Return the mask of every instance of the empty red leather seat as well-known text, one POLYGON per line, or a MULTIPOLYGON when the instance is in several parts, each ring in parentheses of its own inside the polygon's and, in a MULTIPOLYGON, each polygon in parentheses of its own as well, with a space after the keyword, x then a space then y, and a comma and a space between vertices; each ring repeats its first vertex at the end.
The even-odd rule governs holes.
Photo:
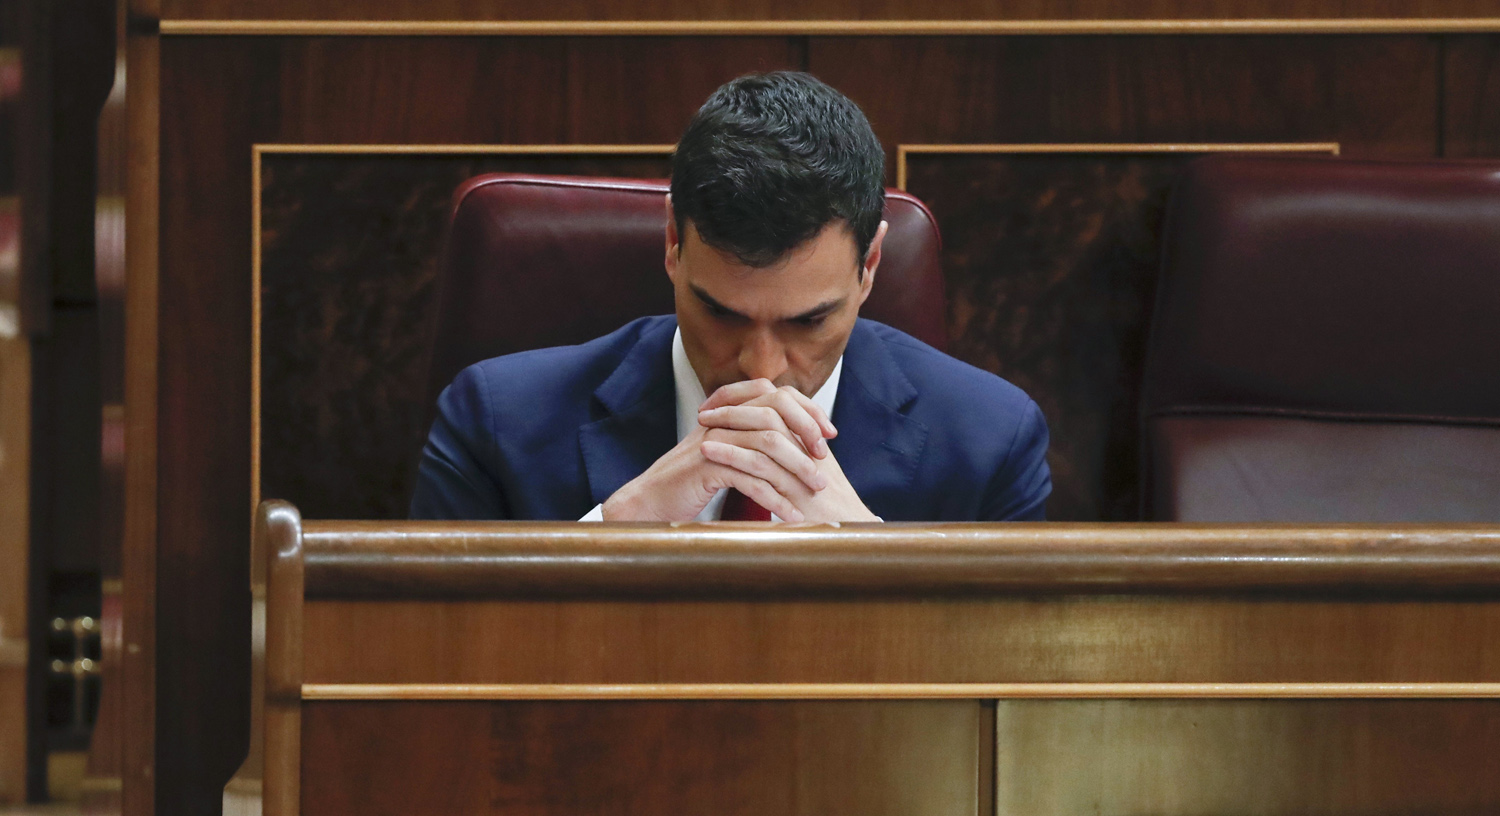
POLYGON ((1500 521, 1500 162, 1394 162, 1219 157, 1193 163, 1169 205, 1160 287, 1143 387, 1145 509, 1148 518, 1193 521, 1500 521))

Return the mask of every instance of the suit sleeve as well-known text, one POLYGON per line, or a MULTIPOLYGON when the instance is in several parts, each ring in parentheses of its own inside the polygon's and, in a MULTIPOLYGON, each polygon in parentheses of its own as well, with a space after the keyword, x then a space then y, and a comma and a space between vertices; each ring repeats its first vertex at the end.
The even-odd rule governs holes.
POLYGON ((984 501, 982 520, 1007 521, 1045 521, 1045 503, 1052 490, 1050 471, 1046 458, 1049 441, 1049 432, 1044 418, 1035 401, 1029 401, 1004 461, 990 482, 984 501))
POLYGON ((463 371, 439 398, 438 413, 424 446, 409 514, 412 519, 441 519, 464 520, 506 519, 511 516, 504 495, 486 464, 497 462, 492 427, 494 416, 489 403, 489 391, 483 369, 473 366, 463 371))

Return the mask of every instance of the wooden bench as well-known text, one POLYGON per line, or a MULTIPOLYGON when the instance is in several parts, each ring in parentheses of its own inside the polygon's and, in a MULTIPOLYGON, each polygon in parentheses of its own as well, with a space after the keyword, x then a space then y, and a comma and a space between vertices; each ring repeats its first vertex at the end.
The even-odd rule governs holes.
MULTIPOLYGON (((267 502, 258 514, 256 544, 267 559, 263 704, 256 711, 265 814, 922 814, 1496 812, 1500 804, 1500 568, 1500 527, 983 524, 814 526, 305 522, 288 503, 267 502)), ((255 757, 230 788, 254 792, 255 757)))

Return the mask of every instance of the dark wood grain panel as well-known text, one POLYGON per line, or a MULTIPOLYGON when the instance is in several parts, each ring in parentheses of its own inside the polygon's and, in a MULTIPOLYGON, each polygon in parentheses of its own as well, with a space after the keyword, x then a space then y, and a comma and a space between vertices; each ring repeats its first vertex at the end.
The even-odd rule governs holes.
POLYGON ((568 83, 569 140, 578 143, 643 143, 674 144, 694 113, 718 86, 749 71, 801 70, 803 53, 795 40, 786 38, 601 37, 568 39, 568 83))
POLYGON ((1500 757, 1491 748, 1500 738, 1500 701, 1001 701, 998 706, 998 812, 1050 816, 1084 813, 1151 813, 1166 816, 1218 813, 1250 815, 1415 813, 1488 814, 1500 809, 1500 757))
POLYGON ((975 813, 981 705, 968 701, 864 702, 400 703, 311 703, 304 705, 303 813, 312 816, 327 814, 619 814, 709 813, 716 814, 923 814, 965 816, 975 813))
MULTIPOLYGON (((125 429, 126 460, 121 578, 128 586, 121 607, 124 648, 120 676, 124 686, 121 722, 122 742, 122 811, 133 816, 156 813, 155 767, 158 744, 174 747, 182 735, 169 733, 159 740, 156 721, 158 674, 156 647, 158 501, 159 336, 160 118, 160 40, 137 32, 130 35, 127 51, 127 192, 125 309, 131 316, 125 327, 124 401, 131 414, 125 429)), ((152 11, 152 0, 146 0, 141 10, 152 11)))
POLYGON ((1158 270, 1162 221, 1172 184, 1190 155, 1166 154, 918 155, 909 156, 907 189, 928 202, 945 233, 943 264, 950 303, 950 354, 1005 377, 1028 392, 1040 405, 1052 435, 1049 456, 1055 490, 1047 502, 1049 520, 1127 520, 1138 518, 1139 389, 1158 270))
POLYGON ((1435 151, 1438 62, 1438 43, 1429 37, 1307 37, 1011 37, 811 38, 808 69, 858 101, 887 145, 910 143, 1205 142, 1339 142, 1346 156, 1433 156, 1435 151))
POLYGON ((195 42, 161 48, 161 162, 157 486, 161 512, 156 547, 156 686, 163 703, 156 708, 155 807, 162 813, 205 812, 217 803, 223 782, 233 771, 247 731, 249 596, 247 503, 232 494, 239 485, 248 491, 249 450, 228 428, 249 428, 249 383, 241 374, 249 368, 248 234, 235 225, 248 223, 250 198, 229 192, 249 189, 249 141, 276 126, 276 105, 245 89, 277 85, 272 44, 259 41, 219 52, 195 42))
POLYGON ((198 813, 215 806, 222 786, 243 756, 247 725, 249 602, 248 590, 249 430, 251 145, 258 142, 328 139, 358 141, 477 141, 508 136, 541 142, 561 136, 562 122, 542 107, 538 119, 504 120, 511 108, 484 96, 485 89, 527 88, 546 99, 524 49, 511 61, 480 59, 474 51, 428 43, 426 52, 403 52, 399 40, 374 48, 348 42, 186 39, 164 43, 162 56, 161 401, 160 490, 165 507, 159 543, 159 693, 173 704, 160 710, 157 805, 165 812, 198 813), (390 69, 392 56, 433 66, 429 72, 390 69), (454 87, 469 89, 462 105, 445 91, 454 87), (212 661, 198 660, 203 653, 222 656, 212 661))
MULTIPOLYGON (((309 37, 268 40, 272 53, 253 56, 245 52, 259 40, 193 39, 192 46, 238 63, 247 60, 276 69, 275 82, 255 94, 277 104, 279 124, 263 141, 323 143, 425 144, 442 143, 559 143, 567 141, 565 81, 566 40, 559 39, 378 37, 374 38, 309 37), (230 54, 217 55, 230 43, 230 54)), ((174 51, 178 41, 168 40, 174 51)))
POLYGON ((944 0, 938 3, 921 3, 914 0, 890 0, 874 4, 850 0, 816 0, 797 4, 783 0, 706 0, 655 0, 651 2, 613 3, 600 0, 526 0, 517 3, 498 0, 337 0, 333 3, 304 0, 164 0, 161 13, 168 18, 269 19, 526 19, 603 20, 659 19, 710 20, 733 19, 1093 19, 1316 18, 1383 17, 1397 18, 1494 16, 1495 8, 1484 0, 1370 0, 1354 5, 1333 0, 1145 0, 1127 3, 1116 0, 1021 0, 1012 3, 993 0, 944 0))
POLYGON ((1373 602, 1077 597, 928 600, 789 601, 773 604, 746 601, 406 602, 314 601, 306 607, 305 683, 1059 683, 1493 682, 1500 678, 1500 605, 1448 602, 1373 602))
POLYGON ((1500 156, 1500 35, 1449 37, 1445 42, 1445 65, 1443 91, 1443 155, 1456 158, 1493 157, 1500 156))
POLYGON ((452 191, 464 179, 490 171, 662 178, 669 173, 667 156, 554 155, 531 156, 266 154, 263 159, 262 198, 261 495, 292 500, 307 518, 404 519, 431 406, 425 401, 435 272, 452 191))

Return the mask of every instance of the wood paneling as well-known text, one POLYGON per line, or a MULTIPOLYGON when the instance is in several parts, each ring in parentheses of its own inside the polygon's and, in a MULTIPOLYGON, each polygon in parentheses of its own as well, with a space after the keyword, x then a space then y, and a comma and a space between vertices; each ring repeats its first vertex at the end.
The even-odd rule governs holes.
MULTIPOLYGON (((159 586, 168 588, 157 598, 160 696, 175 701, 157 720, 163 744, 157 769, 165 812, 204 812, 216 802, 224 782, 244 755, 247 713, 249 608, 248 582, 251 145, 255 143, 561 143, 583 128, 569 120, 564 79, 569 44, 563 40, 295 38, 289 40, 182 38, 162 42, 161 129, 160 448, 159 489, 168 511, 161 517, 159 586), (202 661, 195 655, 222 654, 223 660, 202 661)), ((751 62, 743 71, 785 60, 784 39, 740 49, 731 41, 715 40, 672 50, 672 61, 653 75, 663 84, 693 73, 700 59, 737 74, 741 70, 709 56, 727 47, 751 62)), ((607 78, 587 74, 566 80, 605 87, 627 81, 611 66, 607 78)), ((636 99, 681 98, 665 87, 640 87, 636 99)))
POLYGON ((981 705, 968 701, 847 702, 702 702, 539 703, 309 703, 304 708, 303 812, 307 814, 448 814, 501 812, 520 815, 595 813, 628 814, 701 813, 724 814, 925 814, 963 816, 976 814, 981 705))
MULTIPOLYGON (((1111 813, 1486 813, 1500 800, 1500 762, 1489 748, 1500 726, 1500 684, 1449 687, 1443 699, 1336 699, 1369 692, 1367 687, 1221 687, 1244 678, 1318 680, 1346 672, 1364 679, 1425 676, 1450 681, 1500 672, 1494 572, 1484 570, 1467 603, 1402 602, 1327 587, 1307 601, 1212 596, 1212 579, 1134 598, 1018 595, 998 585, 955 600, 944 589, 968 585, 957 566, 1006 558, 1041 570, 1145 530, 1175 536, 1192 525, 868 525, 849 535, 793 526, 773 538, 743 527, 604 525, 591 537, 566 524, 316 523, 301 536, 294 508, 269 502, 257 533, 271 559, 266 702, 300 711, 301 736, 266 755, 299 754, 303 813, 987 813, 1044 814, 1111 813), (506 590, 418 604, 394 599, 425 593, 434 579, 501 552, 523 552, 548 530, 558 532, 560 571, 588 574, 606 563, 625 587, 669 557, 692 561, 702 546, 721 557, 727 543, 770 549, 761 566, 747 561, 737 567, 785 590, 689 602, 703 587, 686 571, 636 597, 612 601, 526 601, 506 590), (885 563, 891 526, 944 545, 913 548, 909 583, 878 596, 839 602, 814 589, 828 569, 820 543, 837 542, 853 564, 885 563), (315 566, 332 548, 355 570, 386 577, 381 597, 354 603, 319 600, 334 588, 315 566), (1204 687, 1128 688, 1118 682, 1139 677, 1206 679, 1204 687), (315 686, 326 675, 366 680, 377 663, 379 678, 416 685, 315 686), (449 543, 413 565, 408 541, 436 536, 449 543), (1073 676, 1082 684, 1001 687, 996 681, 1073 676), (854 681, 836 688, 787 688, 788 678, 854 681), (736 680, 732 689, 680 687, 682 679, 736 680), (534 683, 521 691, 484 684, 516 677, 534 683), (973 538, 972 553, 945 548, 952 538, 973 538), (1288 694, 1331 695, 1334 699, 1246 699, 1288 694), (1011 550, 1031 530, 1037 546, 1011 550), (1073 695, 1073 699, 1017 699, 1033 694, 1073 695)), ((1284 537, 1291 573, 1317 576, 1329 550, 1372 565, 1409 560, 1372 548, 1335 546, 1336 529, 1259 525, 1201 528, 1247 539, 1284 537)), ((1423 542, 1432 564, 1409 559, 1413 570, 1482 549, 1494 526, 1426 528, 1400 524, 1362 530, 1423 542)), ((1256 558, 1226 548, 1210 558, 1215 576, 1256 558)), ((284 781, 267 778, 268 797, 291 796, 284 781)), ((1374 692, 1411 697, 1423 689, 1399 685, 1374 692)))
POLYGON ((1412 813, 1489 814, 1500 808, 1500 756, 1484 747, 1500 741, 1500 702, 1490 701, 1001 701, 998 706, 997 788, 1000 813, 1021 816, 1059 816, 1096 812, 1178 814, 1230 813, 1251 815, 1412 813))
MULTIPOLYGON (((275 120, 263 123, 256 141, 312 143, 333 142, 388 144, 477 143, 559 143, 568 141, 565 92, 566 42, 562 40, 458 40, 423 38, 311 38, 262 41, 206 39, 184 43, 183 53, 197 53, 221 66, 261 65, 271 73, 255 95, 277 113, 275 120)), ((176 53, 179 43, 169 40, 169 51, 176 53)))
MULTIPOLYGON (((121 676, 124 685, 122 717, 122 805, 125 813, 140 816, 155 813, 155 754, 158 743, 156 643, 158 500, 159 281, 159 94, 160 42, 154 37, 137 33, 129 35, 127 51, 127 192, 125 309, 130 317, 125 326, 124 395, 125 449, 124 529, 120 573, 126 590, 122 605, 124 647, 121 676)), ((163 743, 168 746, 179 745, 180 735, 168 733, 163 743)), ((155 9, 148 0, 138 6, 144 13, 155 9)), ((221 675, 214 681, 235 684, 235 679, 221 675)), ((182 671, 178 666, 168 666, 163 675, 182 671)))
POLYGON ((724 82, 749 71, 798 70, 803 67, 803 51, 797 38, 728 38, 720 41, 675 37, 617 38, 618 37, 568 39, 568 81, 567 89, 569 140, 578 143, 632 143, 675 144, 690 119, 711 93, 724 82), (642 92, 649 88, 649 100, 642 92))
POLYGON ((223 784, 237 765, 248 725, 249 611, 248 506, 227 487, 236 484, 248 493, 249 446, 224 429, 249 427, 249 322, 248 231, 232 225, 250 223, 248 138, 255 127, 274 127, 277 108, 247 88, 275 86, 276 65, 265 60, 205 61, 174 47, 161 48, 161 167, 159 331, 158 495, 163 508, 157 545, 157 690, 164 703, 155 711, 159 747, 154 768, 159 813, 206 812, 217 804, 223 784), (208 568, 222 579, 201 580, 208 568))
POLYGON ((310 602, 307 611, 306 683, 621 683, 1232 682, 1476 682, 1500 679, 1500 610, 1492 604, 1392 602, 1359 605, 1314 601, 1101 598, 1039 602, 1027 599, 934 601, 920 606, 896 601, 787 602, 772 608, 750 602, 536 602, 449 604, 437 602, 310 602))
POLYGON ((885 143, 1033 143, 1338 142, 1345 156, 1434 156, 1438 81, 1438 45, 1431 37, 1393 37, 813 38, 809 45, 809 70, 859 102, 885 143))
POLYGON ((29 500, 28 480, 30 413, 30 359, 28 343, 24 338, 0 338, 0 449, 5 453, 0 462, 0 565, 5 566, 0 571, 0 804, 24 803, 26 796, 27 745, 26 683, 28 659, 29 554, 28 550, 29 500))
MULTIPOLYGON (((751 69, 805 64, 864 105, 890 150, 899 142, 1338 141, 1353 156, 1431 156, 1438 149, 1440 39, 1423 36, 858 38, 244 37, 151 36, 143 25, 131 39, 128 427, 127 671, 131 684, 126 795, 133 813, 150 813, 153 792, 162 813, 208 813, 245 748, 249 615, 248 575, 251 148, 254 143, 464 144, 668 141, 717 80, 751 69), (162 59, 160 117, 156 105, 158 48, 162 59)), ((567 0, 506 5, 508 19, 811 17, 900 18, 913 7, 898 4, 856 10, 844 0, 789 9, 766 3, 657 4, 648 9, 567 0)), ((1345 4, 1275 0, 1212 5, 1170 0, 1125 6, 1100 0, 1060 7, 1037 0, 1001 7, 978 1, 920 10, 926 16, 1331 16, 1345 13, 1345 4)), ((133 4, 144 17, 494 17, 489 2, 336 2, 312 5, 270 1, 170 0, 133 4)), ((1483 2, 1414 4, 1384 0, 1359 9, 1360 16, 1490 13, 1483 2)), ((954 301, 973 325, 1004 313, 995 303, 954 301)), ((1448 75, 1462 74, 1456 49, 1445 64, 1448 75)), ((967 298, 989 291, 975 277, 967 298)), ((950 242, 966 244, 957 226, 947 230, 950 242)), ((311 360, 329 349, 305 349, 311 360)))
POLYGON ((1444 92, 1442 109, 1443 121, 1443 155, 1456 158, 1500 156, 1500 36, 1449 37, 1445 42, 1444 92))
POLYGON ((161 13, 168 18, 269 19, 545 19, 599 20, 664 19, 672 20, 761 19, 1104 19, 1305 18, 1379 17, 1397 18, 1494 16, 1495 8, 1484 0, 1367 0, 1354 6, 1334 0, 1143 0, 1127 3, 1116 0, 1021 0, 1001 3, 994 0, 944 0, 940 3, 894 0, 873 4, 850 0, 817 0, 800 4, 779 0, 706 0, 657 0, 653 2, 613 3, 602 0, 526 0, 517 3, 498 0, 339 0, 312 4, 303 0, 164 0, 161 13))
POLYGON ((432 409, 426 399, 435 274, 453 190, 465 179, 488 171, 662 178, 670 173, 667 156, 552 155, 504 156, 429 155, 419 156, 262 154, 261 495, 292 500, 307 518, 405 518, 416 464, 432 409))

